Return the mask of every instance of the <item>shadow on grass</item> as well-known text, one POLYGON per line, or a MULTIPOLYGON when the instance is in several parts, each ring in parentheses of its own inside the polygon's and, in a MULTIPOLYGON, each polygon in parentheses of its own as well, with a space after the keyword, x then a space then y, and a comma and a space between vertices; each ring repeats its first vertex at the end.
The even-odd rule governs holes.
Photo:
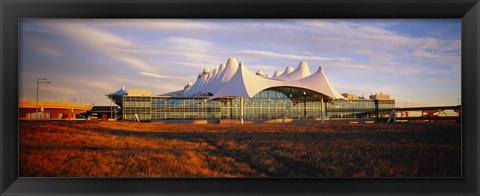
MULTIPOLYGON (((251 132, 244 133, 238 132, 233 133, 229 132, 158 132, 116 129, 95 128, 91 130, 98 133, 112 135, 154 139, 179 140, 191 142, 195 142, 204 141, 216 148, 204 151, 207 156, 226 157, 233 159, 237 162, 247 164, 252 169, 267 176, 276 177, 305 177, 326 176, 330 175, 324 170, 319 170, 315 164, 307 161, 308 157, 295 158, 272 152, 274 147, 279 151, 286 151, 291 150, 286 147, 272 145, 268 146, 269 143, 281 141, 287 141, 295 143, 303 144, 324 142, 347 141, 357 144, 361 141, 377 142, 381 146, 387 146, 392 143, 401 144, 428 144, 434 146, 438 144, 445 144, 454 146, 459 145, 461 140, 459 132, 455 131, 430 131, 380 132, 360 132, 356 131, 348 132, 251 132), (259 157, 260 150, 256 149, 260 147, 265 147, 261 153, 270 153, 268 156, 274 159, 275 164, 277 167, 272 170, 269 165, 263 164, 263 159, 259 157), (224 142, 230 142, 247 145, 247 148, 242 150, 229 147, 224 142)), ((376 158, 387 160, 393 160, 398 163, 400 161, 396 154, 400 153, 397 148, 371 149, 368 150, 384 150, 386 154, 393 154, 389 157, 384 156, 376 158)), ((434 152, 442 149, 444 147, 424 147, 423 150, 429 152, 434 152)), ((421 157, 422 163, 422 167, 427 167, 426 163, 433 163, 428 161, 428 157, 421 157)), ((413 148, 419 148, 405 146, 404 149, 417 153, 413 148)), ((443 163, 448 167, 456 168, 457 167, 449 163, 443 163)), ((366 148, 352 146, 358 150, 363 150, 367 152, 366 148)), ((155 150, 149 149, 139 148, 134 150, 155 150)), ((123 150, 132 150, 130 147, 123 150)), ((453 159, 457 156, 452 155, 453 159)))

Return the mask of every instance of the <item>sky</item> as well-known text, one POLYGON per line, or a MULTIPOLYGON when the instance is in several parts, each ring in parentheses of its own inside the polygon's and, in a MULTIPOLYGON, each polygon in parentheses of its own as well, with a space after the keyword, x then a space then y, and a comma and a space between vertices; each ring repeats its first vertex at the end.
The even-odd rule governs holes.
POLYGON ((102 105, 112 104, 104 95, 121 89, 123 84, 127 89, 150 89, 154 96, 182 89, 187 82, 195 82, 198 74, 205 68, 213 69, 226 62, 229 57, 234 57, 252 72, 260 70, 271 76, 277 70, 283 72, 290 65, 296 68, 301 60, 306 60, 312 73, 321 65, 332 85, 341 93, 350 93, 367 97, 371 94, 382 93, 391 95, 398 107, 454 105, 461 102, 461 19, 301 19, 295 20, 277 19, 105 19, 21 19, 20 23, 19 88, 20 100, 35 100, 37 78, 46 78, 52 83, 40 85, 40 100, 102 105))

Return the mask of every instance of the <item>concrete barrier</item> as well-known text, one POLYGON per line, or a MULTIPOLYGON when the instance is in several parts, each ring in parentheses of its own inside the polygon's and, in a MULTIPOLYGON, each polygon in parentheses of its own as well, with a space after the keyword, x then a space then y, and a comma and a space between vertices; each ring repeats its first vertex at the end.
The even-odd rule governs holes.
MULTIPOLYGON (((241 124, 241 123, 240 119, 219 119, 219 124, 241 124)), ((250 120, 244 120, 244 124, 253 124, 254 122, 250 120)))
POLYGON ((161 122, 175 124, 219 124, 219 120, 217 119, 180 119, 176 120, 156 120, 153 122, 161 122))
MULTIPOLYGON (((284 120, 282 119, 262 119, 248 120, 244 120, 244 124, 283 124, 281 123, 290 124, 321 124, 321 119, 317 118, 318 119, 291 119, 289 118, 284 120)), ((201 119, 193 120, 195 119, 187 120, 177 119, 179 120, 156 120, 153 122, 160 122, 176 124, 241 124, 240 119, 201 119)), ((351 124, 355 123, 364 124, 375 123, 375 119, 367 118, 359 118, 361 119, 354 118, 349 119, 328 119, 324 120, 325 123, 342 124, 351 124)))

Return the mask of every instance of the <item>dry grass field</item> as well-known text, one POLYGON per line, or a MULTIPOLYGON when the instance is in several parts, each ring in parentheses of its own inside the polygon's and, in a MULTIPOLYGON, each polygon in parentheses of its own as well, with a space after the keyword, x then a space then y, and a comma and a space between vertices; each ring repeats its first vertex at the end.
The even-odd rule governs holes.
POLYGON ((251 124, 241 125, 219 124, 201 125, 98 121, 94 122, 50 121, 52 122, 20 122, 20 176, 27 177, 197 177, 459 177, 461 169, 461 129, 459 124, 347 124, 286 125, 278 124, 251 124))

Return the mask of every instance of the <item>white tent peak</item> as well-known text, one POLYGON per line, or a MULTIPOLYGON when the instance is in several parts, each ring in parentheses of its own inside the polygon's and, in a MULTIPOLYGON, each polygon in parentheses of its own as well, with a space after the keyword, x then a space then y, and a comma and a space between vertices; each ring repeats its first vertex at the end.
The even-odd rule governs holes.
POLYGON ((223 77, 221 78, 223 83, 224 82, 230 80, 237 70, 239 65, 239 64, 236 58, 232 57, 228 59, 227 62, 223 77))
POLYGON ((214 69, 214 75, 212 79, 212 81, 214 81, 224 72, 226 65, 227 64, 221 64, 217 70, 217 72, 216 74, 214 69))
POLYGON ((274 72, 273 77, 267 75, 260 70, 255 73, 248 70, 245 66, 243 62, 238 63, 234 57, 228 59, 226 64, 221 64, 219 68, 208 74, 202 74, 192 86, 185 90, 185 95, 189 96, 200 95, 211 95, 210 99, 229 96, 238 97, 251 98, 261 91, 270 88, 287 86, 308 89, 319 93, 330 99, 345 99, 331 84, 326 77, 321 66, 319 66, 317 71, 311 75, 308 65, 306 61, 301 61, 295 71, 292 66, 288 66, 283 74, 278 71, 274 72))
POLYGON ((213 72, 209 74, 208 80, 206 81, 205 85, 208 85, 204 88, 205 90, 209 89, 209 87, 213 80, 215 80, 218 74, 218 69, 216 68, 214 68, 213 72))
MULTIPOLYGON (((311 73, 309 69, 308 65, 306 61, 301 61, 295 70, 287 74, 282 74, 282 75, 278 77, 278 79, 285 80, 297 80, 309 76, 311 73)), ((287 69, 286 72, 288 71, 287 69)))
POLYGON ((312 90, 332 99, 345 99, 330 83, 323 73, 322 69, 319 68, 319 70, 313 74, 310 74, 308 67, 305 67, 306 63, 301 63, 298 68, 296 74, 306 72, 307 76, 293 80, 280 80, 261 77, 257 77, 257 75, 251 72, 241 64, 230 80, 224 82, 221 88, 212 95, 209 99, 215 99, 220 97, 233 96, 248 98, 251 98, 261 91, 269 88, 286 86, 302 88, 312 90))
POLYGON ((323 71, 323 70, 322 66, 319 66, 317 70, 313 73, 309 76, 324 74, 323 71))
POLYGON ((311 74, 309 68, 309 67, 306 61, 301 61, 298 66, 296 70, 295 71, 299 70, 300 72, 301 70, 302 74, 304 77, 309 75, 311 74))
POLYGON ((221 72, 226 68, 226 64, 223 63, 219 65, 218 71, 221 72))
POLYGON ((265 77, 265 75, 261 70, 257 70, 256 75, 263 77, 265 77))
POLYGON ((260 90, 265 86, 263 85, 268 85, 268 79, 258 77, 253 73, 248 70, 242 63, 239 66, 237 70, 230 80, 224 82, 221 88, 216 92, 213 95, 210 99, 213 99, 225 96, 237 96, 247 98, 252 98, 260 90), (260 85, 254 85, 258 83, 260 85))
POLYGON ((212 71, 208 68, 204 68, 203 73, 204 74, 210 74, 211 72, 212 71))
POLYGON ((284 69, 286 70, 279 76, 283 76, 289 74, 294 71, 294 70, 293 66, 288 66, 284 69))
POLYGON ((278 70, 274 72, 273 77, 277 77, 281 75, 280 70, 279 72, 278 70))
POLYGON ((308 69, 308 63, 304 60, 303 60, 299 63, 298 67, 307 67, 308 69))
POLYGON ((317 73, 318 72, 323 72, 323 67, 321 66, 319 66, 317 70, 318 71, 314 71, 316 72, 312 74, 312 75, 317 73))
POLYGON ((192 87, 193 83, 191 82, 187 82, 184 88, 184 90, 190 89, 192 87))
POLYGON ((227 62, 226 66, 229 67, 229 66, 238 65, 238 62, 236 58, 234 57, 232 57, 228 59, 227 62))

